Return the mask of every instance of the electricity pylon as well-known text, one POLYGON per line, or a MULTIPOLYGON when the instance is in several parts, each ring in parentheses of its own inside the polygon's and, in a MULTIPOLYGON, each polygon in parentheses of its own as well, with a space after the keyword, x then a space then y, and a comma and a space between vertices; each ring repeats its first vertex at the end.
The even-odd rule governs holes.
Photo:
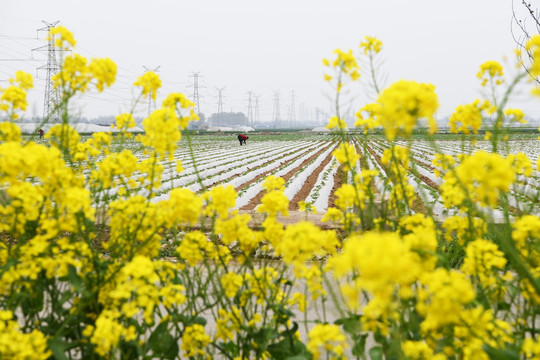
POLYGON ((248 125, 250 125, 253 127, 254 127, 253 118, 253 114, 252 97, 253 91, 249 90, 251 91, 248 91, 248 109, 247 113, 248 125))
POLYGON ((224 91, 225 87, 219 88, 215 87, 215 88, 218 92, 218 96, 217 113, 217 125, 223 125, 222 122, 223 105, 222 92, 224 91))
POLYGON ((273 116, 274 128, 276 128, 279 122, 280 123, 281 122, 280 113, 280 103, 279 105, 280 99, 279 100, 280 95, 279 90, 275 91, 274 92, 274 99, 273 116))
MULTIPOLYGON (((38 70, 42 69, 46 69, 46 80, 44 96, 44 106, 43 117, 44 121, 48 121, 53 123, 57 123, 61 122, 61 114, 59 110, 61 99, 60 93, 58 89, 54 87, 52 79, 59 71, 60 67, 58 64, 56 53, 64 50, 55 48, 54 38, 50 37, 46 45, 31 50, 34 51, 47 51, 47 64, 38 68, 38 70)), ((46 25, 36 31, 45 31, 49 34, 50 30, 56 26, 60 21, 50 23, 45 21, 41 21, 46 25)))
POLYGON ((198 72, 192 72, 192 76, 191 74, 190 77, 193 77, 193 92, 192 99, 195 104, 195 106, 197 114, 200 114, 200 104, 199 87, 199 83, 200 71, 198 72))
POLYGON ((254 95, 255 99, 255 103, 254 118, 254 124, 259 124, 260 120, 259 115, 259 97, 262 95, 258 94, 260 95, 254 95))
POLYGON ((291 127, 291 129, 296 122, 295 105, 295 93, 296 92, 292 91, 291 96, 291 102, 289 114, 289 127, 291 127))

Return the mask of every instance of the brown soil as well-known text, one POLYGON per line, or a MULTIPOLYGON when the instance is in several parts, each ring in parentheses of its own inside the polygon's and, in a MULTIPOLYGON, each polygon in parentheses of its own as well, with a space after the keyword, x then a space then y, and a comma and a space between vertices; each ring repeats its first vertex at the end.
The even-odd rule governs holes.
MULTIPOLYGON (((329 143, 316 153, 309 158, 304 161, 298 166, 291 170, 281 177, 287 182, 298 170, 304 167, 312 161, 323 152, 331 145, 329 143)), ((258 205, 259 205, 262 198, 265 192, 265 190, 261 191, 255 196, 245 205, 239 209, 240 211, 253 210, 258 205)))
POLYGON ((367 151, 373 156, 373 157, 377 162, 382 169, 386 172, 386 168, 382 163, 379 156, 375 153, 373 149, 367 145, 366 146, 367 151))
POLYGON ((438 191, 439 187, 434 181, 427 177, 423 175, 419 174, 417 174, 420 179, 429 186, 438 191))
POLYGON ((346 174, 343 169, 343 165, 340 165, 337 171, 334 175, 334 185, 331 191, 328 201, 328 208, 336 206, 335 205, 335 191, 341 187, 344 182, 344 181, 346 174))
POLYGON ((299 207, 297 202, 304 201, 311 191, 317 181, 319 175, 323 170, 326 165, 332 160, 333 155, 330 153, 323 161, 306 180, 302 187, 292 199, 289 204, 289 210, 298 210, 299 207))

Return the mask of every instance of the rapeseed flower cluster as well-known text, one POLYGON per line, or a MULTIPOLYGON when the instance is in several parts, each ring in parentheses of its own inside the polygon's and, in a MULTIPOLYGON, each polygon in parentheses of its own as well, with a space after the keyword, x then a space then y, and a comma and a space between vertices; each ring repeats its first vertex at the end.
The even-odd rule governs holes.
POLYGON ((309 341, 307 347, 313 355, 313 359, 317 360, 323 358, 324 353, 328 359, 340 359, 344 358, 344 351, 347 347, 345 335, 341 331, 338 326, 327 324, 318 324, 309 331, 309 341))
POLYGON ((403 136, 409 136, 417 125, 419 119, 426 119, 429 127, 429 132, 434 133, 437 129, 436 122, 434 116, 438 106, 438 101, 434 86, 430 84, 419 83, 412 81, 400 80, 382 91, 378 98, 376 103, 379 105, 375 114, 379 125, 383 127, 387 139, 391 141, 395 139, 398 135, 403 136))
POLYGON ((344 76, 351 79, 353 81, 360 79, 359 66, 355 57, 353 54, 352 50, 344 51, 337 49, 334 52, 335 56, 335 60, 323 59, 323 65, 331 70, 335 75, 325 74, 324 77, 326 81, 330 82, 335 79, 337 92, 340 93, 344 84, 344 76))
POLYGON ((71 54, 64 59, 64 63, 60 72, 52 77, 55 88, 60 88, 70 93, 82 92, 83 93, 88 90, 89 84, 95 79, 96 81, 95 86, 98 92, 102 92, 105 86, 109 86, 114 83, 117 71, 116 63, 109 59, 94 59, 89 63, 85 57, 77 54, 71 54))
POLYGON ((198 324, 194 324, 194 325, 186 327, 184 334, 182 338, 182 349, 185 351, 184 356, 189 357, 193 357, 202 356, 206 355, 205 347, 209 345, 211 341, 210 337, 205 331, 203 326, 198 324))
POLYGON ((479 151, 469 156, 465 156, 462 162, 454 169, 446 173, 444 177, 444 182, 441 186, 441 195, 444 202, 445 206, 449 208, 455 206, 462 209, 465 207, 470 208, 472 203, 481 206, 487 206, 496 207, 499 202, 499 196, 508 191, 515 178, 516 171, 509 160, 497 154, 489 153, 483 151, 479 151))
POLYGON ((332 154, 336 159, 343 167, 343 171, 350 171, 355 168, 356 164, 360 157, 355 148, 352 144, 344 142, 339 145, 339 148, 333 151, 332 154))
POLYGON ((459 105, 449 119, 450 131, 454 133, 461 133, 468 134, 472 133, 477 134, 482 125, 483 116, 489 115, 496 111, 496 108, 488 100, 481 101, 477 98, 473 103, 465 105, 459 105))
POLYGON ((53 39, 56 47, 61 49, 68 50, 75 47, 76 41, 72 33, 66 28, 62 26, 55 26, 49 30, 48 38, 47 40, 53 39))
POLYGON ((284 181, 282 178, 271 175, 264 180, 263 187, 266 191, 265 195, 261 198, 261 205, 257 207, 257 211, 268 215, 269 217, 274 218, 279 214, 286 216, 290 215, 288 214, 289 199, 283 194, 284 185, 284 181))
POLYGON ((147 71, 144 75, 140 76, 137 80, 133 85, 142 87, 142 91, 141 96, 149 96, 156 101, 157 91, 162 85, 161 80, 155 72, 151 71, 147 71))
POLYGON ((364 129, 364 134, 366 134, 370 131, 379 126, 380 126, 377 115, 380 113, 380 104, 376 103, 371 103, 366 105, 362 108, 355 114, 356 118, 355 127, 362 128, 364 129))
POLYGON ((378 39, 374 37, 366 36, 364 39, 364 41, 360 43, 359 47, 362 49, 364 54, 366 55, 370 53, 375 53, 375 54, 380 52, 382 48, 382 42, 378 39))
POLYGON ((487 61, 480 65, 480 69, 477 74, 477 78, 481 80, 481 85, 484 86, 490 81, 496 85, 502 84, 504 80, 503 77, 503 67, 496 61, 487 61))
MULTIPOLYGON (((31 75, 22 71, 17 71, 14 78, 10 78, 9 82, 11 85, 5 89, 0 88, 1 93, 0 96, 0 111, 8 113, 8 119, 12 121, 17 119, 20 113, 25 111, 28 105, 27 98, 27 91, 33 87, 33 79, 31 75)), ((5 133, 3 129, 1 133, 5 133)))
POLYGON ((46 336, 37 330, 34 329, 31 333, 25 333, 21 332, 18 325, 11 312, 9 311, 0 310, 0 353, 2 357, 7 359, 11 358, 26 359, 48 359, 52 354, 51 350, 48 347, 46 336))

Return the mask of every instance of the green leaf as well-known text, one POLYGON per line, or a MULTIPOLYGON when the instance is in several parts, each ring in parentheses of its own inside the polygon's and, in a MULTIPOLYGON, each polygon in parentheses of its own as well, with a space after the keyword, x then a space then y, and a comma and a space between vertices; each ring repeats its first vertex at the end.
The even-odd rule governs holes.
POLYGON ((378 331, 373 334, 376 342, 381 344, 386 342, 386 337, 380 334, 378 331))
POLYGON ((179 319, 185 326, 190 326, 194 324, 198 324, 204 326, 205 326, 207 322, 205 318, 201 317, 193 316, 187 316, 180 314, 179 319))
POLYGON ((280 342, 272 344, 267 347, 267 351, 272 355, 272 358, 279 359, 311 359, 312 357, 308 350, 303 342, 299 341, 295 334, 298 328, 298 325, 295 321, 292 328, 281 333, 284 337, 280 342))
POLYGON ((304 354, 300 354, 290 357, 286 357, 285 360, 310 360, 312 359, 312 355, 309 353, 302 353, 304 354))
POLYGON ((378 346, 374 347, 369 350, 370 359, 375 360, 382 360, 383 358, 383 352, 382 347, 378 346))
POLYGON ((169 322, 163 322, 157 326, 149 338, 148 343, 150 347, 155 355, 159 354, 167 359, 174 359, 178 354, 179 349, 177 342, 174 338, 170 333, 167 326, 169 322))
POLYGON ((278 338, 278 334, 277 331, 272 328, 266 327, 264 327, 259 330, 253 334, 253 340, 258 344, 259 348, 264 349, 265 349, 268 343, 272 340, 278 338))
POLYGON ((343 326, 344 331, 354 336, 355 335, 360 333, 361 331, 361 315, 353 315, 347 318, 342 318, 335 321, 334 324, 343 326))
POLYGON ((490 359, 499 360, 519 360, 520 358, 519 353, 519 349, 496 349, 492 347, 488 346, 484 346, 484 349, 490 358, 490 359))
POLYGON ((223 353, 230 356, 230 357, 234 357, 238 356, 239 352, 238 350, 238 346, 235 342, 231 341, 229 341, 226 343, 220 342, 219 345, 223 350, 223 353))
POLYGON ((68 359, 65 354, 65 352, 69 347, 69 343, 66 342, 55 338, 53 338, 48 341, 50 349, 54 355, 54 358, 60 360, 68 360, 68 359))
POLYGON ((362 334, 364 335, 357 336, 355 340, 355 343, 352 349, 352 354, 357 357, 362 357, 364 354, 365 350, 366 340, 368 336, 368 334, 362 334))
POLYGON ((68 279, 70 283, 79 293, 83 293, 83 284, 82 280, 78 274, 76 269, 72 264, 68 265, 68 279))

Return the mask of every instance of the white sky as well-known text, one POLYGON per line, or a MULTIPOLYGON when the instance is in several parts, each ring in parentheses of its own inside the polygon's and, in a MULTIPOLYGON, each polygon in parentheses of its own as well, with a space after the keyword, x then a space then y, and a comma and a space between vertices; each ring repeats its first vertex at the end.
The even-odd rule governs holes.
MULTIPOLYGON (((295 92, 295 114, 298 121, 302 116, 301 106, 312 113, 316 107, 328 112, 331 106, 332 91, 323 80, 322 58, 331 56, 334 49, 352 49, 359 54, 358 45, 366 35, 378 37, 384 44, 382 56, 385 60, 382 69, 387 75, 386 86, 400 79, 434 83, 440 102, 439 117, 448 116, 460 103, 468 103, 481 96, 481 88, 475 76, 482 62, 495 59, 505 65, 506 73, 512 73, 514 43, 511 32, 512 0, 369 0, 271 0, 181 0, 131 1, 109 0, 20 0, 3 3, 0 21, 0 87, 18 68, 39 75, 30 96, 30 111, 42 115, 45 71, 35 70, 46 63, 45 52, 33 52, 34 61, 17 61, 32 56, 32 49, 44 45, 45 32, 40 33, 41 40, 36 40, 37 30, 45 25, 40 20, 57 21, 72 31, 77 41, 76 52, 89 57, 110 57, 119 67, 117 83, 103 94, 89 94, 75 103, 83 116, 115 115, 127 111, 135 94, 131 85, 144 71, 143 66, 151 68, 160 66, 159 72, 164 84, 160 98, 171 92, 182 92, 191 95, 191 72, 201 72, 201 111, 208 116, 217 111, 217 87, 224 87, 224 111, 241 111, 247 114, 249 89, 259 96, 260 121, 271 121, 275 89, 280 91, 281 119, 288 120, 292 91, 295 92)), ((533 117, 540 117, 540 99, 530 98, 526 89, 513 101, 533 117)), ((363 86, 358 85, 351 90, 351 98, 345 107, 355 111, 369 100, 363 86)), ((138 110, 139 115, 145 115, 147 105, 143 104, 138 110)), ((368 80, 365 67, 362 81, 368 80)))

